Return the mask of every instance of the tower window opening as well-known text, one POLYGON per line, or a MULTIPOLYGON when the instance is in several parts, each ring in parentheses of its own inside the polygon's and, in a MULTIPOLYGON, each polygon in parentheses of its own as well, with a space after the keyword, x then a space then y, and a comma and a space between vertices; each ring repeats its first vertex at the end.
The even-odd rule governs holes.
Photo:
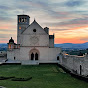
POLYGON ((21 27, 18 28, 21 29, 21 27))
POLYGON ((22 18, 22 22, 24 22, 24 18, 22 18))
POLYGON ((27 19, 25 17, 25 22, 27 22, 27 19))
POLYGON ((21 22, 21 18, 19 18, 19 22, 21 22))

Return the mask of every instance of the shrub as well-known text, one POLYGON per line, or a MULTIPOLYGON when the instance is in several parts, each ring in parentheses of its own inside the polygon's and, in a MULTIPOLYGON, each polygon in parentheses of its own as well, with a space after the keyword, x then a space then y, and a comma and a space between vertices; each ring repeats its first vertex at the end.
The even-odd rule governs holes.
POLYGON ((27 78, 13 78, 12 81, 27 81, 33 78, 31 77, 27 78))

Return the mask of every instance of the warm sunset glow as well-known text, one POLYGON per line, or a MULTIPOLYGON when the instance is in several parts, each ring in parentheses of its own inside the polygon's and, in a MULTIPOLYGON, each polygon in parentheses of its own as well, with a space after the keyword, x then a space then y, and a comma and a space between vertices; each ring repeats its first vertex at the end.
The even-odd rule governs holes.
POLYGON ((9 49, 11 49, 11 45, 9 45, 9 49))
POLYGON ((21 27, 18 28, 21 29, 21 27))
MULTIPOLYGON (((5 1, 5 0, 2 1, 2 0, 0 2, 0 35, 0 43, 7 43, 12 36, 16 43, 17 39, 17 15, 19 15, 23 14, 23 10, 24 10, 24 14, 26 14, 30 16, 30 23, 32 23, 34 19, 35 18, 38 23, 44 28, 45 27, 49 27, 50 31, 50 34, 55 34, 55 43, 83 43, 88 42, 88 5, 87 7, 88 1, 86 0, 77 0, 77 4, 73 2, 70 0, 54 0, 56 1, 51 0, 45 1, 47 0, 36 0, 38 1, 32 0, 25 0, 23 1, 19 0, 19 2, 18 4, 15 0, 11 0, 10 4, 9 2, 8 4, 9 0, 5 1)), ((19 19, 19 23, 21 20, 22 19, 19 19)), ((18 28, 21 29, 21 27, 18 28)), ((26 19, 25 20, 26 22, 26 19)))
POLYGON ((57 45, 59 40, 59 43, 85 43, 86 41, 74 38, 56 38, 55 41, 55 42, 57 45))

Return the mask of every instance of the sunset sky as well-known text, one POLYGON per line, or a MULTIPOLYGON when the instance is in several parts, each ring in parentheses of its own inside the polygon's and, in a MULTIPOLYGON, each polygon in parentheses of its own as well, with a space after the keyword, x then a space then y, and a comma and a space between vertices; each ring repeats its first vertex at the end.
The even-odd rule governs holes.
POLYGON ((23 10, 25 15, 26 14, 30 16, 30 23, 33 22, 34 18, 36 19, 36 20, 43 28, 47 26, 50 30, 50 34, 55 34, 55 43, 83 43, 88 42, 88 0, 0 0, 0 43, 7 43, 12 36, 16 43, 17 37, 17 15, 19 15, 23 14, 23 10))

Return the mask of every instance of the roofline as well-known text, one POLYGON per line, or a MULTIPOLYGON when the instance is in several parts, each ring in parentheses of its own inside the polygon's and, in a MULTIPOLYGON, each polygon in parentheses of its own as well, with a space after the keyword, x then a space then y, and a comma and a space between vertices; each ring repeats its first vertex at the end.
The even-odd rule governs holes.
POLYGON ((21 14, 23 15, 16 15, 19 16, 28 16, 30 19, 30 17, 31 16, 27 15, 21 14))

